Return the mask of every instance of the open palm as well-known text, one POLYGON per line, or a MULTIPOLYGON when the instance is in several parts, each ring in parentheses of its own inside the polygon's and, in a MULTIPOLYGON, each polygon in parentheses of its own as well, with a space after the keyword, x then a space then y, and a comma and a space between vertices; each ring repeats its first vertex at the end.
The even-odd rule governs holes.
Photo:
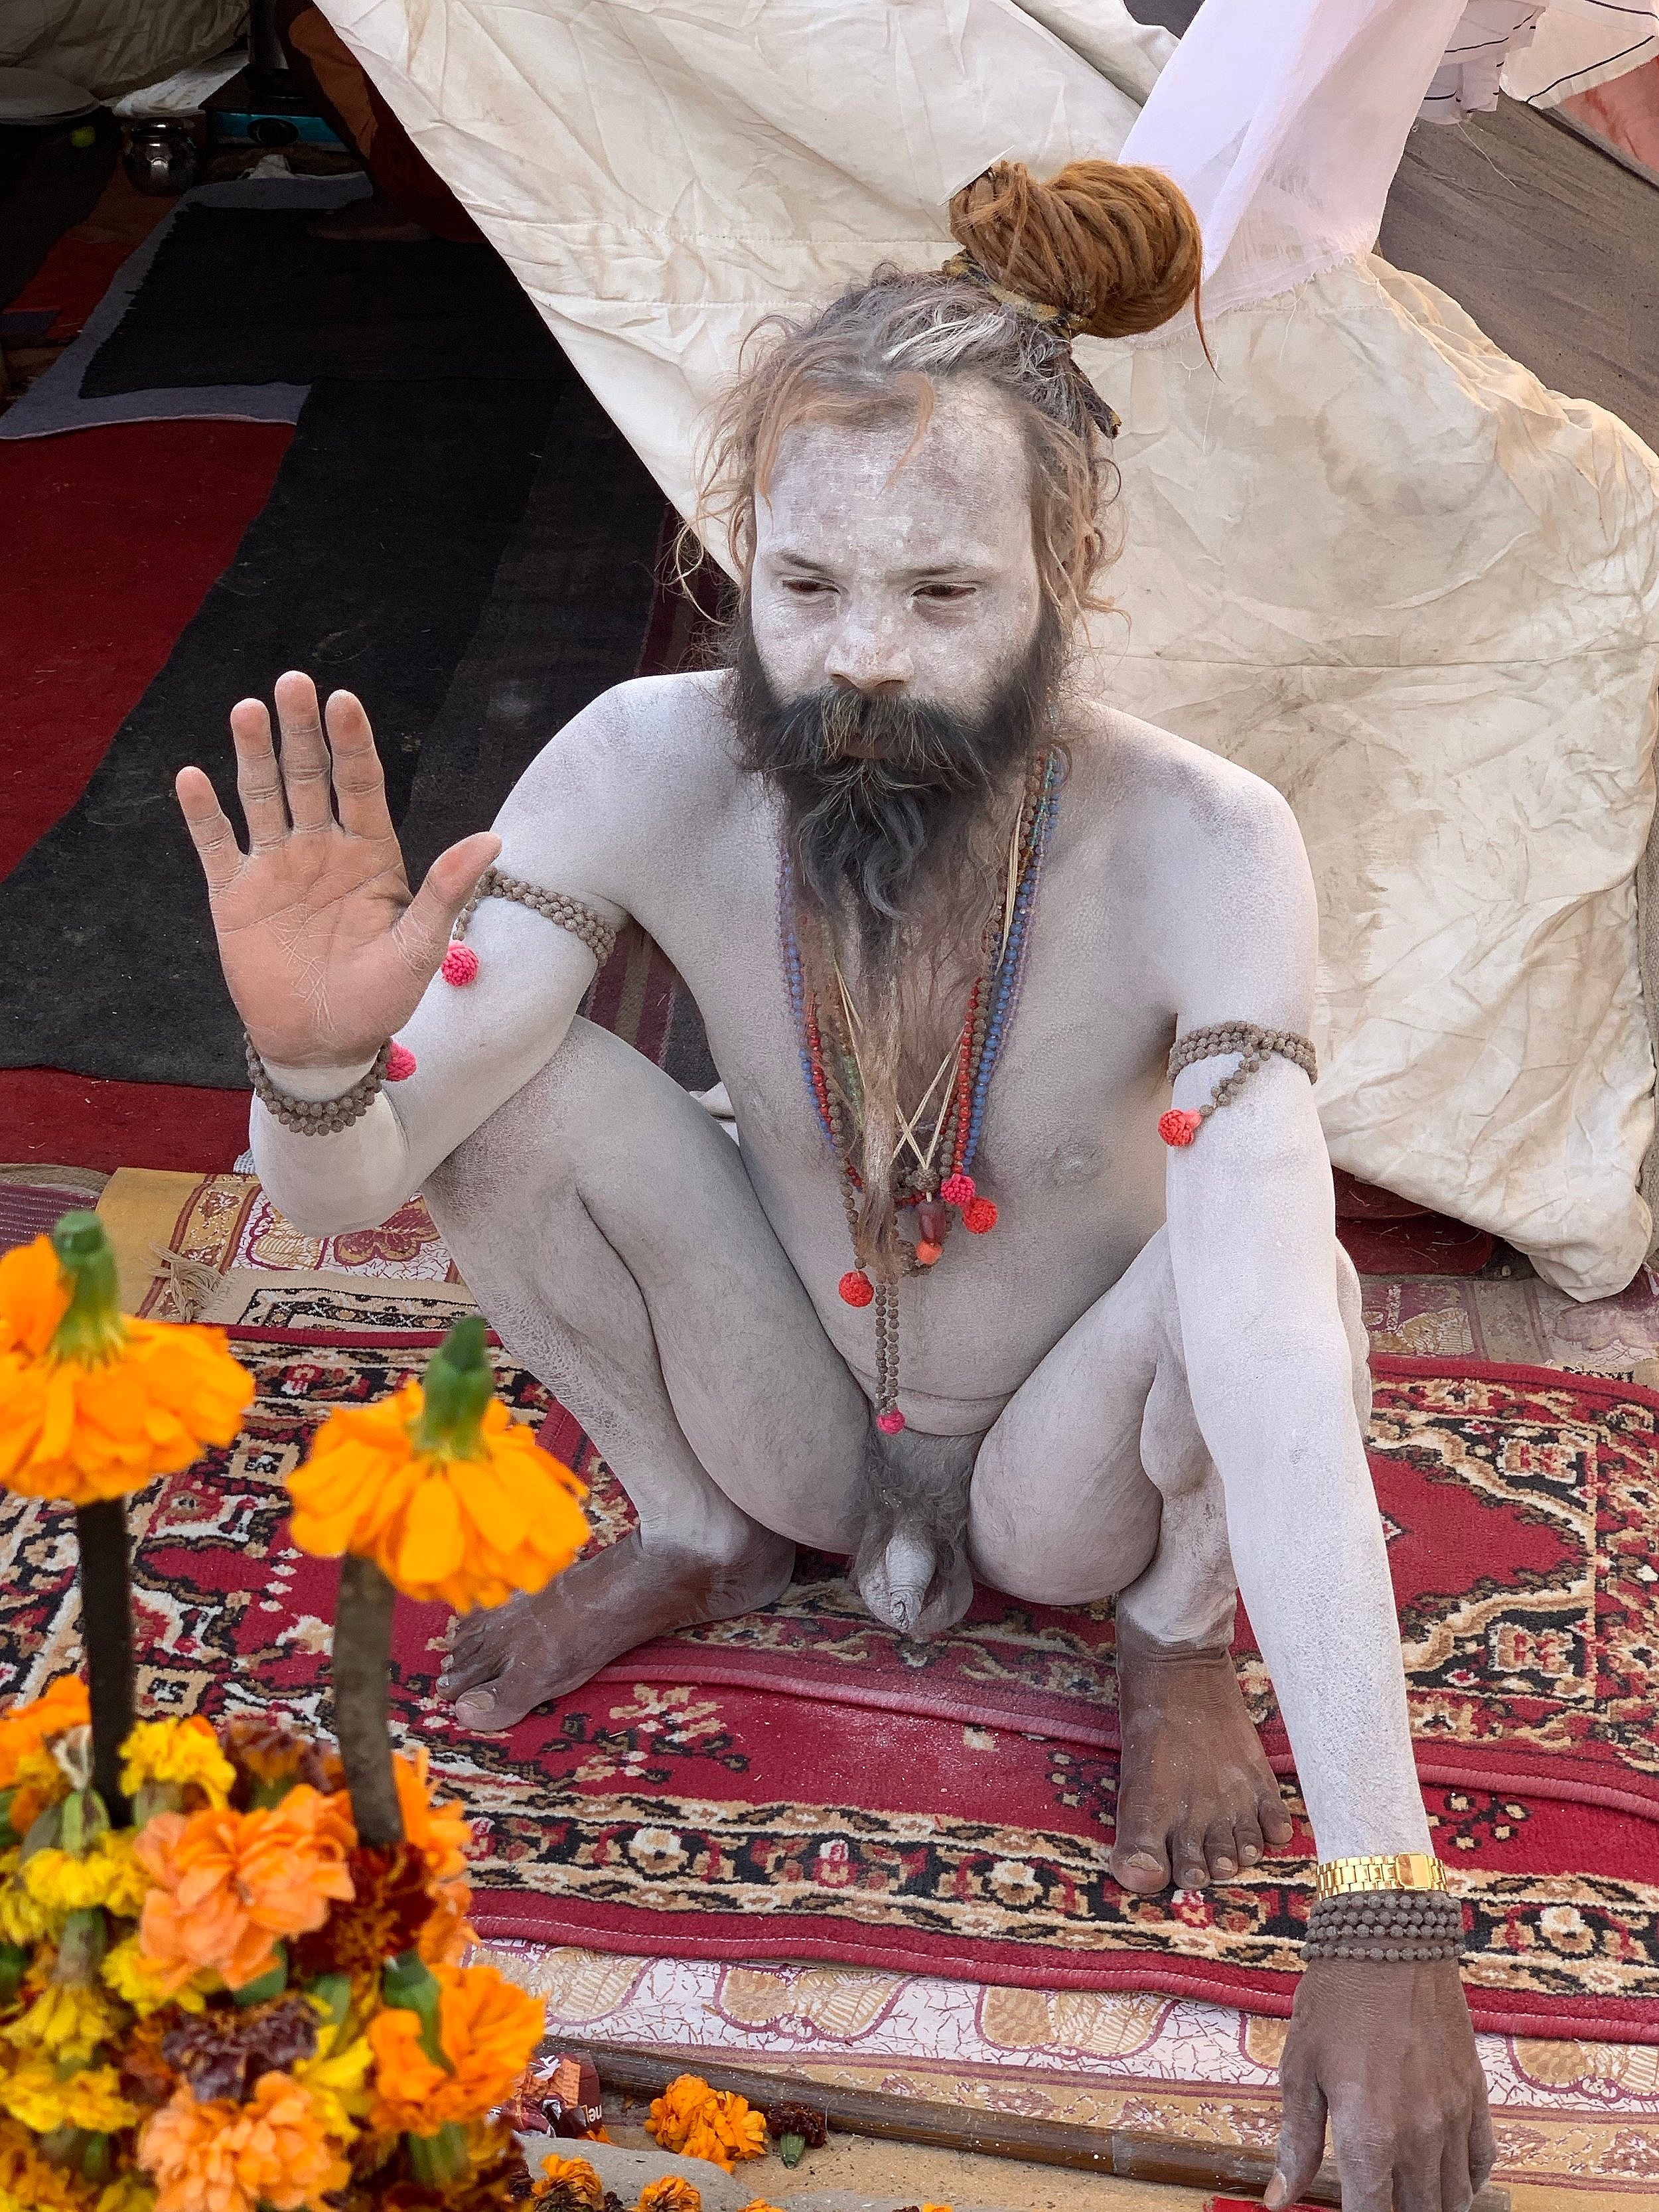
POLYGON ((501 848, 492 833, 475 833, 440 854, 412 898, 386 800, 383 776, 367 714, 353 695, 336 691, 326 703, 326 739, 314 684, 307 675, 289 672, 275 686, 281 751, 274 750, 270 715, 262 700, 244 699, 231 712, 239 792, 249 833, 245 853, 206 774, 192 766, 179 772, 176 792, 204 868, 226 982, 256 1048, 269 1064, 337 1066, 369 1059, 410 1017, 441 961, 454 919, 501 848))

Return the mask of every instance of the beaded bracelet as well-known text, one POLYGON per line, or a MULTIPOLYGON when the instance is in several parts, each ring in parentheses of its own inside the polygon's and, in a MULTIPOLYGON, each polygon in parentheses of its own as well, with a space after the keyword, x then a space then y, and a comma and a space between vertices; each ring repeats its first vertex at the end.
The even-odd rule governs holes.
POLYGON ((1351 1892, 1319 1899, 1310 1911, 1304 1951, 1305 1960, 1362 1960, 1378 1962, 1410 1962, 1454 1960, 1462 1955, 1463 1928, 1460 1901, 1442 1891, 1387 1891, 1351 1892))
POLYGON ((288 1128, 307 1135, 332 1134, 352 1126, 367 1113, 385 1082, 400 1082, 416 1072, 416 1056, 407 1048, 391 1039, 382 1046, 371 1068, 344 1092, 319 1102, 299 1098, 281 1091, 272 1080, 249 1036, 245 1032, 245 1057, 252 1088, 274 1119, 288 1128))
POLYGON ((546 890, 492 867, 485 871, 473 893, 458 917, 440 971, 446 981, 459 988, 473 981, 480 969, 477 954, 465 941, 470 921, 484 898, 501 897, 518 902, 577 937, 592 953, 602 968, 614 948, 617 928, 597 910, 568 894, 546 890))
POLYGON ((1243 1082, 1273 1055, 1281 1056, 1301 1069, 1312 1083, 1318 1079, 1316 1050, 1310 1041, 1291 1032, 1267 1030, 1248 1023, 1231 1022, 1192 1030, 1177 1041, 1170 1055, 1167 1071, 1171 1082, 1184 1068, 1208 1058, 1233 1054, 1240 1054, 1239 1066, 1217 1085, 1210 1098, 1199 1109, 1169 1109, 1160 1117, 1158 1132, 1166 1144, 1179 1149, 1192 1145, 1203 1122, 1218 1108, 1231 1103, 1243 1082))

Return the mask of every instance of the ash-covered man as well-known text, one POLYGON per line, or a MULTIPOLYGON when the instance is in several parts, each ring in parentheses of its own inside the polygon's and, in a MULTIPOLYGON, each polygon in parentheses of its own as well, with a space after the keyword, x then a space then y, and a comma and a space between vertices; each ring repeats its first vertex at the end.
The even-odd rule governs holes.
POLYGON ((1135 1892, 1243 1877, 1291 1828, 1242 1700, 1227 1648, 1242 1588, 1287 1723, 1323 1869, 1285 2065, 1285 2118, 1271 2204, 1298 2195, 1319 2164, 1328 2107, 1348 2206, 1462 2212, 1492 2158, 1485 2094, 1413 1758, 1384 1544, 1361 1445, 1369 1390, 1357 1282, 1334 1237, 1331 1178, 1310 1089, 1316 921, 1308 866, 1289 808, 1250 775, 1103 706, 1079 643, 1102 561, 1111 426, 1066 341, 1152 328, 1192 297, 1200 254, 1186 203, 1156 173, 1080 162, 1046 186, 1000 167, 952 207, 961 260, 935 275, 882 273, 811 321, 775 331, 736 385, 711 447, 708 515, 725 526, 744 589, 729 668, 622 685, 552 738, 498 818, 442 855, 410 899, 362 707, 301 677, 279 681, 280 759, 260 702, 233 711, 246 853, 198 769, 178 787, 207 874, 227 979, 251 1037, 255 1158, 274 1200, 308 1231, 374 1224, 422 1188, 472 1291, 508 1346, 577 1413, 629 1489, 639 1526, 537 1595, 459 1626, 443 1685, 471 1725, 500 1730, 649 1636, 763 1607, 786 1588, 797 1542, 848 1554, 870 1610, 909 1634, 938 1634, 966 1608, 972 1578, 1048 1605, 1115 1599, 1123 1759, 1112 1870, 1135 1892), (666 1076, 575 1011, 616 927, 631 915, 656 938, 695 992, 741 1146, 666 1076))

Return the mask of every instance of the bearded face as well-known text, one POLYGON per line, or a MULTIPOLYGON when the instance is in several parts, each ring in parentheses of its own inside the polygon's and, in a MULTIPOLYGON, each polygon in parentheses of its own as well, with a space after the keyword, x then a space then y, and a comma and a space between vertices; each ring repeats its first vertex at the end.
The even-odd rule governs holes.
POLYGON ((995 676, 982 704, 972 712, 900 691, 862 691, 843 683, 781 697, 763 665, 745 605, 736 625, 729 705, 743 767, 766 778, 781 799, 786 848, 802 902, 826 919, 866 970, 886 959, 937 948, 939 937, 970 927, 995 888, 1001 838, 1032 758, 1051 738, 1064 654, 1059 619, 1046 608, 1028 647, 1014 665, 995 676))

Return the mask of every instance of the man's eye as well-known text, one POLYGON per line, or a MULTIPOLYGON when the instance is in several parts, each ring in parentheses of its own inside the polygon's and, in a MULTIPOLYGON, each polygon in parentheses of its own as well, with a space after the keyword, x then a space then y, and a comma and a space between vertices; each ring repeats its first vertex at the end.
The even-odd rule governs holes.
POLYGON ((832 588, 824 580, 808 578, 785 578, 782 581, 785 591, 796 597, 817 597, 828 592, 832 588))
POLYGON ((941 603, 957 602, 973 595, 975 588, 972 585, 939 583, 919 587, 917 597, 941 603))

